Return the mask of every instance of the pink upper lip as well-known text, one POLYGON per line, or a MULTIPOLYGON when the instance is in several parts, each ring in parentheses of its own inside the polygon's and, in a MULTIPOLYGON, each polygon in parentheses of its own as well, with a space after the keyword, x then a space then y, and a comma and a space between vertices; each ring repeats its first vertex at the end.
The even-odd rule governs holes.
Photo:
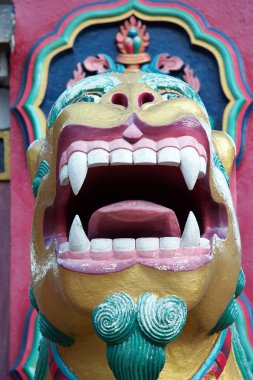
POLYGON ((91 150, 99 148, 103 149, 109 152, 121 148, 127 149, 133 151, 142 148, 149 148, 157 151, 167 146, 175 147, 179 149, 188 146, 192 146, 198 151, 199 155, 204 157, 207 160, 206 154, 209 155, 209 144, 206 133, 199 121, 192 117, 182 118, 169 125, 155 127, 148 125, 140 120, 136 115, 132 115, 126 122, 119 126, 111 128, 102 128, 80 125, 66 125, 60 134, 58 146, 58 168, 60 169, 67 162, 70 155, 75 151, 80 151, 87 153, 91 150), (142 133, 141 139, 134 143, 129 143, 124 137, 124 133, 133 122, 142 133))

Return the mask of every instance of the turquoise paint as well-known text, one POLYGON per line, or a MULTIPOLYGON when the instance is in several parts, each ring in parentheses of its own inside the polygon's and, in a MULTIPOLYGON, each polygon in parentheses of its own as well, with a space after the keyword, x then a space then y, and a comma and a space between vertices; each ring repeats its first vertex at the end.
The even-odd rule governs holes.
POLYGON ((64 108, 69 105, 76 102, 80 99, 88 95, 89 92, 100 92, 104 94, 113 89, 117 85, 122 82, 117 78, 108 74, 101 74, 82 79, 65 90, 56 101, 53 106, 50 112, 48 119, 48 125, 50 129, 54 123, 56 119, 64 108))
POLYGON ((238 333, 235 326, 233 325, 231 326, 232 334, 232 340, 233 348, 237 364, 242 374, 244 380, 253 380, 253 376, 248 365, 247 359, 244 351, 242 347, 238 333))
POLYGON ((183 300, 175 296, 170 296, 159 299, 153 294, 147 293, 141 296, 137 304, 137 318, 139 326, 143 333, 147 337, 158 344, 166 344, 174 340, 180 333, 186 321, 187 309, 183 300))
POLYGON ((128 294, 124 293, 116 293, 107 298, 104 302, 93 310, 92 315, 92 323, 95 331, 99 337, 107 343, 107 355, 108 363, 113 373, 117 380, 153 380, 157 379, 165 363, 166 353, 165 349, 166 345, 178 336, 181 332, 186 322, 187 310, 186 306, 183 300, 176 296, 166 297, 157 300, 156 296, 147 292, 141 296, 136 304, 128 294))
POLYGON ((33 181, 32 186, 33 195, 36 197, 42 180, 50 171, 50 169, 49 165, 46 160, 42 160, 40 163, 35 175, 35 177, 33 181))
POLYGON ((170 90, 178 92, 184 96, 198 103, 202 108, 207 115, 207 112, 203 103, 200 97, 192 87, 185 82, 177 78, 164 74, 159 74, 149 73, 142 76, 138 81, 139 83, 143 83, 147 85, 156 91, 161 90, 171 91, 170 90))
POLYGON ((240 270, 239 274, 236 288, 235 293, 235 298, 237 298, 242 292, 246 284, 246 278, 242 268, 240 268, 240 270))
POLYGON ((234 295, 233 297, 227 306, 225 310, 217 322, 215 326, 211 329, 210 334, 217 333, 223 330, 233 324, 236 319, 238 310, 237 309, 237 304, 235 300, 235 299, 234 295))
POLYGON ((221 171, 225 178, 228 185, 229 187, 230 185, 230 181, 227 173, 217 153, 214 153, 213 156, 213 160, 216 167, 221 171))

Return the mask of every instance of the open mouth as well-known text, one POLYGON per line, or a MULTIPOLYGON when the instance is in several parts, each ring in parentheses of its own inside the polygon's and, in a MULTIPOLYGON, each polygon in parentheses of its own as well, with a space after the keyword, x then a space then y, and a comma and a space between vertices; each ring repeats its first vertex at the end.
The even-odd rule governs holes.
POLYGON ((87 126, 69 126, 64 128, 59 137, 57 160, 56 198, 53 205, 46 210, 44 218, 44 239, 47 248, 55 243, 58 264, 73 271, 95 274, 117 272, 138 264, 162 270, 187 271, 199 268, 209 262, 213 255, 212 245, 214 233, 223 239, 227 236, 228 221, 225 206, 212 200, 209 183, 210 153, 208 141, 203 127, 194 119, 183 119, 167 127, 153 127, 142 125, 138 127, 145 129, 145 136, 134 143, 121 139, 122 131, 126 126, 116 127, 112 135, 98 129, 92 134, 87 126), (194 125, 193 129, 188 128, 190 123, 194 125))

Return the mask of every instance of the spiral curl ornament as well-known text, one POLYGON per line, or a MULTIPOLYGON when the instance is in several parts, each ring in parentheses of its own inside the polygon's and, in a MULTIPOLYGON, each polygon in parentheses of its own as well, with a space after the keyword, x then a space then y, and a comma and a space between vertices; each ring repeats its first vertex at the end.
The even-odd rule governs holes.
POLYGON ((137 313, 137 318, 139 326, 143 334, 152 341, 164 345, 175 339, 180 333, 185 325, 187 314, 187 309, 185 303, 181 298, 174 296, 170 296, 159 299, 153 294, 145 293, 140 298, 137 305, 138 310, 137 313))
POLYGON ((134 302, 128 294, 122 292, 120 293, 116 293, 107 298, 104 302, 93 310, 92 316, 92 320, 93 326, 98 336, 103 340, 108 343, 119 343, 127 338, 131 333, 134 327, 136 320, 136 307, 134 302))

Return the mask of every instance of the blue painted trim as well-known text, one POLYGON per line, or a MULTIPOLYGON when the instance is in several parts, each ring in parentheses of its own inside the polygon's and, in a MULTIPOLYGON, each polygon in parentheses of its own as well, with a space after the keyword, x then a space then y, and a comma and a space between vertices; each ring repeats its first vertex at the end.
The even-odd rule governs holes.
POLYGON ((227 330, 223 330, 218 340, 217 341, 208 357, 198 372, 194 374, 194 376, 189 380, 201 380, 202 378, 207 372, 211 367, 218 355, 224 343, 227 333, 228 330, 226 329, 227 330))
POLYGON ((12 368, 10 370, 10 374, 16 378, 14 379, 18 379, 22 380, 21 376, 20 376, 16 370, 16 369, 23 358, 25 348, 26 348, 27 343, 27 339, 29 328, 31 316, 33 312, 34 308, 33 306, 30 306, 26 317, 22 340, 21 347, 18 357, 12 368))
POLYGON ((244 154, 246 146, 246 142, 247 130, 249 119, 253 110, 253 103, 251 103, 248 107, 244 115, 243 122, 242 122, 241 139, 241 144, 240 148, 236 161, 236 167, 238 168, 242 161, 244 154))
POLYGON ((56 363, 59 369, 62 373, 68 380, 79 380, 67 366, 62 359, 58 352, 55 344, 51 342, 50 343, 50 344, 53 356, 56 363))
POLYGON ((24 142, 25 149, 26 151, 29 146, 30 145, 29 138, 27 131, 25 122, 22 116, 18 110, 14 108, 11 109, 15 116, 16 116, 21 127, 23 137, 24 141, 24 142))

